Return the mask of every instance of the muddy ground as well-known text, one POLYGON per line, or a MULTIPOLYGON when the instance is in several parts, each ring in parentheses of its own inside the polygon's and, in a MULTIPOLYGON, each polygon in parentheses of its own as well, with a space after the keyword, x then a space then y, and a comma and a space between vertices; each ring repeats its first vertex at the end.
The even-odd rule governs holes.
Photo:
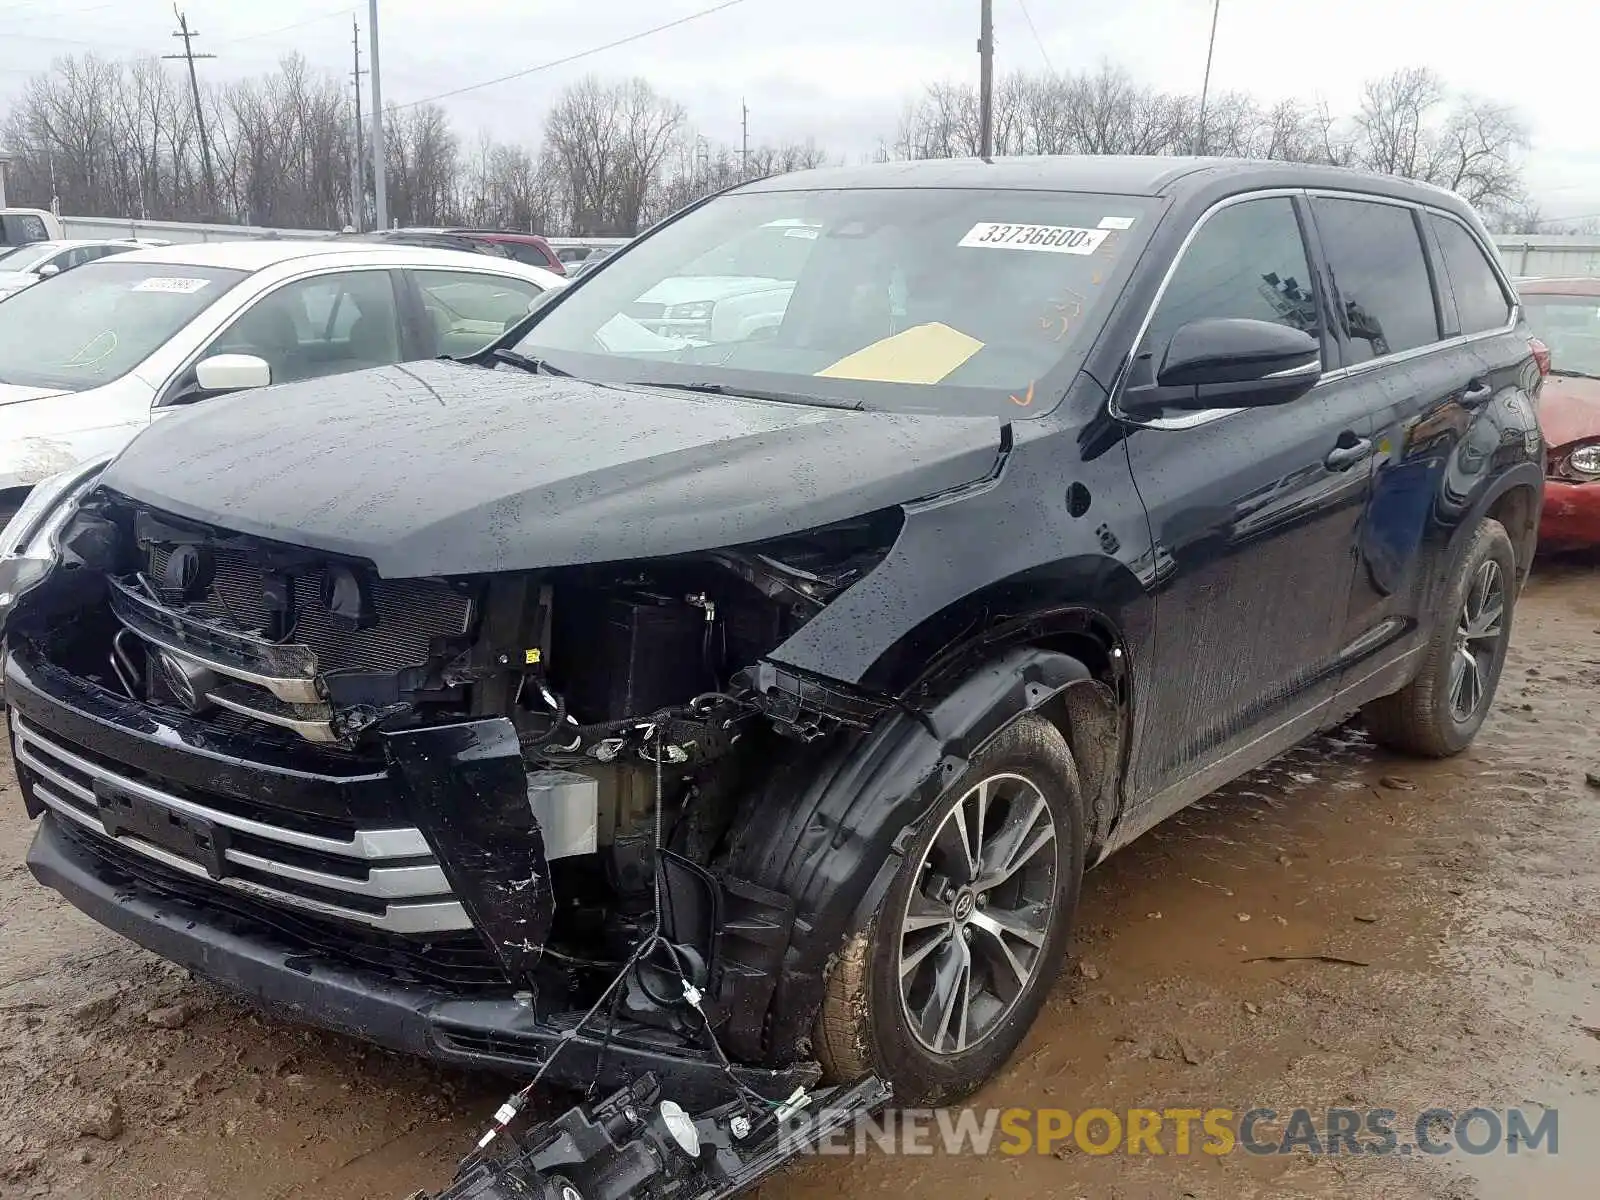
MULTIPOLYGON (((976 1102, 992 1106, 1254 1108, 1542 1106, 1559 1110, 1560 1154, 1423 1159, 1094 1156, 835 1158, 799 1164, 761 1189, 765 1200, 857 1196, 969 1198, 1047 1196, 1126 1200, 1148 1197, 1594 1197, 1600 1162, 1600 795, 1584 775, 1600 768, 1600 568, 1569 564, 1541 569, 1522 601, 1496 714, 1468 754, 1440 764, 1391 759, 1351 728, 1313 742, 1150 833, 1087 880, 1077 957, 1017 1060, 976 1102), (1262 962, 1260 956, 1311 954, 1354 961, 1262 962)), ((120 1200, 367 1200, 438 1184, 505 1090, 501 1080, 429 1068, 338 1036, 292 1027, 221 995, 94 925, 34 883, 20 864, 29 835, 7 762, 0 791, 0 1195, 120 1200)))

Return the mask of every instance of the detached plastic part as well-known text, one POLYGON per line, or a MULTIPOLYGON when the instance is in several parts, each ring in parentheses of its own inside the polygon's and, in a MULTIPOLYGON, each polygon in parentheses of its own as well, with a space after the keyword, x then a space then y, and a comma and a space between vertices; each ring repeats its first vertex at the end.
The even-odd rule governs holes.
POLYGON ((528 771, 526 778, 529 804, 542 833, 547 860, 595 853, 598 846, 598 780, 576 772, 560 770, 528 771))
POLYGON ((890 1085, 873 1076, 846 1087, 791 1098, 781 1109, 756 1112, 745 1101, 734 1101, 692 1117, 673 1101, 662 1099, 657 1078, 649 1073, 593 1106, 580 1105, 526 1133, 509 1157, 494 1162, 475 1154, 463 1161, 455 1181, 436 1196, 417 1191, 410 1200, 723 1200, 753 1188, 792 1159, 818 1145, 837 1130, 880 1111, 892 1099, 890 1085))
POLYGON ((870 696, 844 685, 811 677, 789 670, 770 661, 763 661, 739 673, 734 682, 745 698, 768 717, 781 734, 801 742, 815 741, 841 727, 868 730, 894 706, 886 700, 870 696))

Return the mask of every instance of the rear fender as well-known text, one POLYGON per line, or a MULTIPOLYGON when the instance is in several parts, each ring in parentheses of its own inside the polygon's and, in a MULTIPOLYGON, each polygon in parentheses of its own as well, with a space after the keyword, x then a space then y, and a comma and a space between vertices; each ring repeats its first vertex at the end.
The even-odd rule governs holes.
POLYGON ((1494 478, 1475 498, 1464 517, 1452 531, 1447 553, 1441 557, 1439 568, 1431 582, 1430 604, 1440 598, 1466 546, 1470 544, 1482 520, 1497 513, 1508 495, 1519 488, 1531 493, 1532 499, 1522 514, 1523 528, 1506 528, 1516 553, 1519 584, 1525 584, 1532 566, 1544 491, 1544 474, 1539 464, 1523 461, 1494 478))

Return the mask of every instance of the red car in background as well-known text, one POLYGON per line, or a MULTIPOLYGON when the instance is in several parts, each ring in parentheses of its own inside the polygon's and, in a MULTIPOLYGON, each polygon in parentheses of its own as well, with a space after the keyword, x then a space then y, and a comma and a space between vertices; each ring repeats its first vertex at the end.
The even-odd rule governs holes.
POLYGON ((1600 278, 1524 280, 1517 284, 1531 329, 1550 351, 1550 370, 1540 394, 1540 422, 1547 446, 1545 499, 1539 535, 1540 549, 1566 550, 1600 548, 1600 278))
POLYGON ((340 235, 346 240, 374 241, 426 246, 490 254, 542 268, 563 276, 568 274, 567 266, 547 240, 539 235, 509 231, 432 227, 403 227, 394 229, 340 235))

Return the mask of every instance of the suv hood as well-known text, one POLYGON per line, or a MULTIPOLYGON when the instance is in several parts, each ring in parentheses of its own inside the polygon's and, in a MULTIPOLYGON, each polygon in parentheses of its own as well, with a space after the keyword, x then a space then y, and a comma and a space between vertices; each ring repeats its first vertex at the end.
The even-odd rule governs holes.
POLYGON ((435 360, 294 384, 206 402, 156 422, 137 437, 101 478, 106 487, 173 514, 264 538, 370 560, 384 578, 469 574, 680 554, 794 533, 980 480, 994 473, 1002 441, 999 419, 845 411, 639 387, 619 387, 435 360))

